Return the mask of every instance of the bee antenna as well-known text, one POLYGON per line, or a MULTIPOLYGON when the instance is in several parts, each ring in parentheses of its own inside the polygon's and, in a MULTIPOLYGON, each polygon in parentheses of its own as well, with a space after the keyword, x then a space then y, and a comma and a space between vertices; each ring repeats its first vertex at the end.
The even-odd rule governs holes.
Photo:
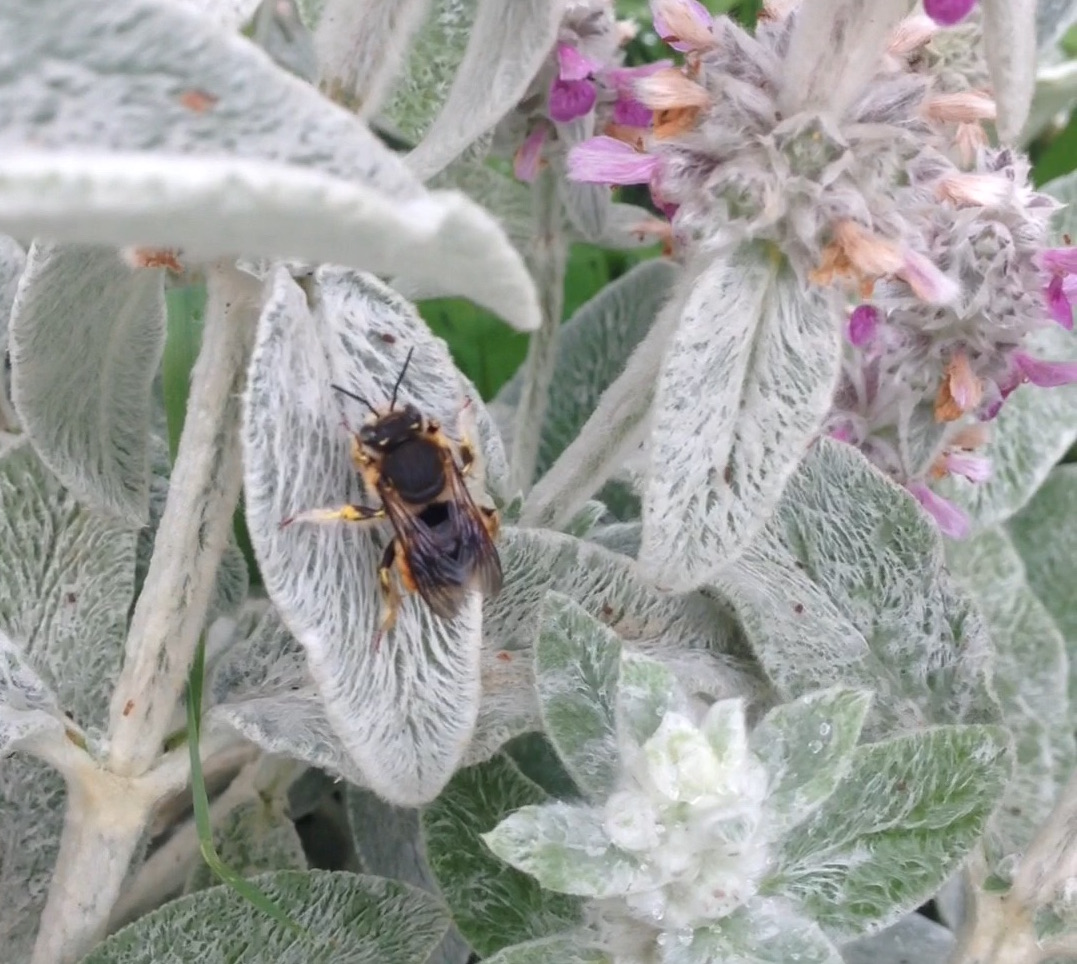
POLYGON ((409 350, 403 366, 395 383, 390 404, 390 411, 394 408, 399 388, 404 378, 412 357, 414 350, 414 346, 409 350))
POLYGON ((371 403, 361 396, 336 384, 331 384, 331 388, 365 405, 373 414, 378 415, 377 411, 371 403))

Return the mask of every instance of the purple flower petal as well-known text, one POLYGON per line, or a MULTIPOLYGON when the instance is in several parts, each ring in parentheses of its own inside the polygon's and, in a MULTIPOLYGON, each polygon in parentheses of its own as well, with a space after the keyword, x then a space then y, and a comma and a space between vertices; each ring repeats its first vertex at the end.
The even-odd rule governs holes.
POLYGON ((960 508, 931 490, 927 485, 917 482, 911 482, 906 485, 908 490, 935 520, 943 534, 954 539, 962 539, 968 535, 970 528, 970 519, 960 508))
POLYGON ((966 452, 949 452, 943 458, 943 466, 948 473, 961 476, 974 483, 980 483, 985 481, 991 476, 993 467, 990 458, 966 452))
POLYGON ((568 171, 570 179, 583 182, 616 185, 623 185, 648 183, 658 167, 659 158, 637 152, 631 145, 607 136, 599 136, 584 141, 574 147, 568 155, 568 171))
POLYGON ((1065 275, 1062 280, 1062 288, 1063 292, 1072 305, 1077 299, 1077 275, 1065 275))
POLYGON ((1073 310, 1069 299, 1066 294, 1063 276, 1053 275, 1048 285, 1045 294, 1049 313, 1052 319, 1067 330, 1073 330, 1073 310))
MULTIPOLYGON (((650 0, 654 28, 659 37, 676 51, 685 52, 700 48, 700 44, 691 40, 689 36, 681 37, 670 21, 692 24, 691 34, 710 33, 713 22, 712 16, 706 7, 697 0, 650 0)), ((681 30, 687 34, 689 30, 681 30)))
POLYGON ((1040 252, 1039 261, 1042 268, 1054 274, 1060 274, 1064 275, 1077 273, 1077 247, 1063 247, 1059 248, 1047 249, 1040 252))
POLYGON ((556 122, 564 123, 586 115, 591 111, 595 104, 597 96, 595 84, 589 80, 564 81, 556 78, 550 87, 548 110, 550 118, 556 122))
POLYGON ((1040 387, 1057 387, 1077 381, 1077 361, 1060 361, 1056 362, 1041 360, 1022 352, 1016 352, 1012 357, 1021 374, 1031 383, 1040 387))
POLYGON ((932 20, 943 26, 951 26, 963 20, 975 5, 976 0, 924 0, 924 11, 932 20))
POLYGON ((862 304, 853 310, 849 318, 847 328, 847 334, 849 342, 856 347, 863 347, 871 342, 875 337, 879 323, 879 311, 872 305, 862 304))
POLYGON ((632 127, 643 128, 650 128, 653 118, 653 112, 633 97, 620 96, 614 104, 613 119, 616 124, 632 127))
POLYGON ((567 44, 559 43, 556 51, 558 60, 559 72, 559 79, 566 81, 577 81, 589 78, 601 69, 602 63, 582 53, 575 48, 567 44))
POLYGON ((547 128, 545 124, 538 124, 526 138, 517 151, 514 160, 514 174, 517 179, 528 183, 533 182, 539 171, 542 150, 547 134, 547 128))

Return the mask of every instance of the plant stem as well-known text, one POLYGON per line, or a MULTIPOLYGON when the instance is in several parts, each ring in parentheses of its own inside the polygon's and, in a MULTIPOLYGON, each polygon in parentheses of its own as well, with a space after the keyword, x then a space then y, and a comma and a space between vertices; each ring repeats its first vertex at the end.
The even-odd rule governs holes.
MULTIPOLYGON (((151 855, 139 869, 131 884, 113 910, 108 930, 115 930, 156 906, 180 890, 193 864, 201 859, 197 827, 192 816, 175 830, 164 844, 151 855)), ((256 798, 257 792, 255 782, 259 769, 257 759, 246 764, 224 791, 210 806, 210 814, 214 825, 243 803, 256 798)))
POLYGON ((120 892, 131 858, 149 818, 155 800, 139 785, 141 781, 118 777, 106 771, 87 766, 82 772, 67 776, 67 806, 56 869, 42 915, 31 964, 67 964, 81 959, 104 934, 110 912, 120 892))
POLYGON ((545 170, 535 184, 532 196, 534 217, 537 233, 527 260, 539 293, 542 316, 541 327, 531 335, 526 359, 522 371, 522 388, 515 416, 511 462, 513 487, 526 493, 534 480, 543 428, 556 362, 564 299, 564 287, 567 258, 567 244, 562 231, 562 204, 557 192, 556 178, 552 170, 545 170))
POLYGON ((223 261, 208 271, 208 297, 202 347, 193 372, 187 415, 144 586, 134 610, 127 641, 124 665, 111 703, 109 768, 117 774, 137 775, 145 772, 157 757, 181 694, 207 610, 218 565, 227 541, 242 482, 240 439, 241 395, 253 340, 259 297, 258 282, 223 261))
POLYGON ((520 524, 524 526, 558 528, 564 525, 594 493, 598 491, 620 466, 624 457, 641 439, 650 410, 656 384, 667 344, 679 321, 683 303, 682 299, 674 299, 660 313, 651 329, 629 358, 624 371, 608 388, 578 435, 529 494, 522 508, 520 524))

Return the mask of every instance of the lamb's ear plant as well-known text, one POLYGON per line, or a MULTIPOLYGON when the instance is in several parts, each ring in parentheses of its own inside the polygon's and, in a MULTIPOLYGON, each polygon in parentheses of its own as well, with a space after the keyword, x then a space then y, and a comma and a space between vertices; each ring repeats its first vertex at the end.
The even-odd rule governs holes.
POLYGON ((1077 960, 1077 600, 1077 475, 1066 461, 1077 436, 1076 248, 1074 2, 1059 0, 766 0, 5 0, 0 6, 0 952, 4 964, 161 964, 192 960, 300 964, 897 964, 1034 964, 1077 960), (452 457, 468 495, 425 492, 410 531, 377 513, 396 493, 363 423, 394 405, 452 457), (482 596, 469 578, 482 539, 460 539, 462 512, 494 531, 502 588, 482 596), (317 510, 348 505, 374 520, 327 523, 317 510))

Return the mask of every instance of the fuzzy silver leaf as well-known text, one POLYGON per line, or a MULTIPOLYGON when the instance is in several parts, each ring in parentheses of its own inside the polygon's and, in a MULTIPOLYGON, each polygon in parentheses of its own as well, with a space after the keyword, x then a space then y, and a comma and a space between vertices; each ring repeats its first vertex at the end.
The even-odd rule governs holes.
POLYGON ((165 309, 162 269, 130 268, 113 249, 37 243, 31 248, 12 314, 10 336, 13 400, 26 432, 44 462, 80 499, 135 526, 146 524, 149 510, 149 444, 152 381, 160 363, 165 337, 165 309))

